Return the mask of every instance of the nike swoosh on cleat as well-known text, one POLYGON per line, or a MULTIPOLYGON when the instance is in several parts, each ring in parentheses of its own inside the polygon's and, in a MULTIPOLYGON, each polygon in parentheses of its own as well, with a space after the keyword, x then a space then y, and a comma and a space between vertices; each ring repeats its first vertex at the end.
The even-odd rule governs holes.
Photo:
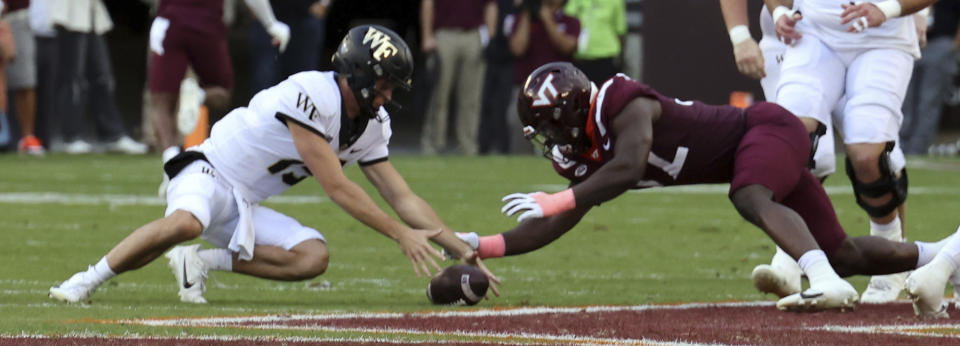
POLYGON ((801 292, 800 294, 801 298, 806 299, 810 299, 819 297, 823 295, 823 293, 821 292, 813 294, 809 294, 809 295, 805 292, 801 292))
POLYGON ((188 281, 187 276, 186 264, 184 260, 183 267, 183 275, 184 281, 183 286, 185 289, 189 289, 194 285, 188 281))

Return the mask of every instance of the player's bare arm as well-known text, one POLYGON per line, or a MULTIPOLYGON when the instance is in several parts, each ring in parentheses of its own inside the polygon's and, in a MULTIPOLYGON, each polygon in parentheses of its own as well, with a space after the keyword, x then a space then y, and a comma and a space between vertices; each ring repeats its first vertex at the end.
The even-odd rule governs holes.
POLYGON ((367 195, 365 191, 344 175, 338 157, 325 139, 293 122, 288 122, 288 126, 298 152, 306 165, 331 199, 352 216, 366 225, 397 241, 403 252, 411 261, 417 275, 431 276, 430 265, 439 272, 441 269, 434 258, 441 258, 441 254, 429 245, 427 240, 440 231, 413 231, 390 217, 367 195))
POLYGON ((596 205, 612 199, 626 191, 636 186, 643 177, 653 140, 652 124, 662 111, 658 101, 644 97, 638 97, 629 103, 613 121, 612 126, 615 156, 592 175, 581 183, 573 187, 573 191, 577 205, 596 205))
MULTIPOLYGON (((410 189, 408 184, 389 161, 383 161, 372 165, 364 166, 362 171, 384 199, 407 225, 417 229, 437 229, 441 231, 429 239, 439 245, 455 257, 462 259, 467 263, 479 267, 493 283, 499 284, 500 280, 482 264, 471 247, 455 235, 451 228, 444 224, 442 220, 430 205, 410 189)), ((499 292, 495 286, 491 285, 494 294, 499 296, 499 292)))
POLYGON ((503 233, 503 237, 505 246, 504 256, 518 255, 539 249, 551 243, 572 229, 594 205, 582 205, 560 214, 544 218, 535 218, 524 221, 511 230, 503 233))
POLYGON ((521 10, 518 14, 516 27, 509 40, 509 47, 514 56, 524 56, 529 46, 530 26, 531 14, 525 10, 521 10))
POLYGON ((888 20, 898 17, 913 14, 933 4, 937 0, 888 0, 876 3, 865 2, 859 3, 842 4, 843 10, 841 14, 841 24, 851 24, 847 31, 850 32, 861 32, 870 27, 876 27, 881 25, 888 20))
POLYGON ((735 61, 740 72, 748 77, 756 79, 761 79, 765 77, 764 61, 762 52, 756 40, 751 37, 748 25, 749 23, 747 16, 747 0, 720 0, 721 9, 725 24, 729 34, 734 51, 735 61))

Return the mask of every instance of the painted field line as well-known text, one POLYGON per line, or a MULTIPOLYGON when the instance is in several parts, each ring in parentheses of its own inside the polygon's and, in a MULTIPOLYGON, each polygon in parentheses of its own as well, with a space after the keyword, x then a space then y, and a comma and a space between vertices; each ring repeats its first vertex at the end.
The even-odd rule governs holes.
POLYGON ((397 340, 382 338, 358 337, 351 338, 337 337, 326 338, 320 337, 270 336, 272 337, 254 336, 220 335, 176 336, 152 336, 132 334, 119 335, 85 332, 83 333, 71 333, 54 336, 27 334, 0 334, 0 343, 9 338, 41 340, 80 339, 89 339, 104 338, 114 340, 128 340, 132 342, 138 340, 181 341, 187 342, 194 341, 226 342, 245 341, 307 343, 313 343, 318 344, 336 342, 383 343, 390 344, 420 344, 424 343, 431 344, 450 344, 463 343, 456 341, 445 341, 441 340, 435 341, 397 340))
POLYGON ((387 334, 396 334, 423 337, 446 335, 453 337, 467 337, 485 339, 494 339, 498 342, 516 342, 520 340, 536 343, 565 343, 607 345, 695 345, 687 342, 669 342, 645 339, 629 339, 586 337, 573 335, 560 335, 533 333, 506 333, 484 332, 424 330, 395 328, 384 329, 329 327, 317 325, 303 326, 289 326, 285 322, 304 321, 321 321, 352 319, 388 319, 442 317, 499 317, 553 314, 572 314, 596 312, 638 311, 653 310, 679 310, 712 307, 758 307, 773 306, 774 302, 766 301, 747 302, 693 303, 652 305, 611 306, 553 307, 533 307, 484 309, 460 311, 432 311, 408 313, 380 312, 307 314, 192 318, 172 318, 105 321, 103 323, 136 324, 163 327, 228 327, 250 329, 291 330, 304 330, 334 332, 352 332, 382 335, 387 334))
MULTIPOLYGON (((58 204, 81 205, 140 206, 161 206, 166 204, 162 199, 152 195, 106 194, 74 194, 51 192, 21 192, 17 193, 0 193, 0 203, 33 204, 58 204)), ((322 196, 275 196, 268 199, 265 203, 284 204, 294 204, 298 205, 322 203, 329 202, 329 198, 322 196)))
POLYGON ((580 313, 660 310, 682 310, 713 307, 758 307, 773 306, 776 302, 768 301, 754 301, 750 302, 685 303, 679 304, 647 305, 605 306, 500 308, 454 311, 433 311, 406 313, 384 312, 338 313, 278 315, 184 318, 124 320, 119 322, 158 326, 218 325, 244 323, 266 323, 280 321, 356 319, 360 318, 371 319, 389 319, 405 317, 505 317, 550 314, 575 314, 580 313))
POLYGON ((876 333, 930 337, 951 338, 955 339, 960 338, 960 324, 916 324, 912 325, 876 325, 854 326, 849 326, 827 325, 810 329, 836 332, 851 333, 876 333), (952 334, 945 333, 941 330, 953 330, 952 334))

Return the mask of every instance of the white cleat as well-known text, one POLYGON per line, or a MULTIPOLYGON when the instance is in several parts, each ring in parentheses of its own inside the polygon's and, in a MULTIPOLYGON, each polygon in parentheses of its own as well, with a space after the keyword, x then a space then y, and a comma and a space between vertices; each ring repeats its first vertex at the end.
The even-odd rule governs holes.
POLYGON ((813 286, 802 292, 785 297, 781 299, 777 302, 777 308, 785 311, 812 312, 837 309, 843 310, 855 308, 859 298, 857 291, 850 283, 842 279, 837 279, 815 286, 813 286))
POLYGON ((936 266, 931 266, 929 264, 915 270, 906 278, 905 289, 907 294, 913 301, 913 307, 916 315, 922 317, 945 318, 949 317, 947 310, 948 303, 944 299, 944 290, 950 273, 945 273, 936 266))
POLYGON ((860 302, 864 304, 881 304, 895 302, 904 288, 904 283, 909 272, 884 275, 876 275, 872 277, 867 287, 862 294, 860 302))
POLYGON ((766 293, 772 293, 781 298, 801 292, 801 277, 800 272, 789 274, 770 265, 766 264, 762 264, 755 267, 751 275, 755 288, 760 291, 766 293))
POLYGON ((70 278, 59 285, 50 288, 49 297, 55 300, 70 303, 77 303, 87 301, 98 286, 95 282, 88 277, 87 271, 76 273, 70 278))
POLYGON ((169 260, 169 265, 173 273, 177 280, 181 301, 190 303, 205 304, 207 302, 203 295, 205 291, 205 281, 208 275, 208 269, 206 265, 198 255, 200 244, 175 247, 165 255, 169 260))

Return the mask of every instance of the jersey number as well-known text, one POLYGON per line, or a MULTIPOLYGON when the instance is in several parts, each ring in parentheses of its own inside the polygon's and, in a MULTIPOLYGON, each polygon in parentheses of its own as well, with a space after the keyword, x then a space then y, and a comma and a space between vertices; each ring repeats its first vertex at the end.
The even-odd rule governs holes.
MULTIPOLYGON (((675 156, 672 162, 666 160, 658 156, 651 151, 649 154, 647 162, 651 165, 661 169, 675 180, 679 175, 689 152, 689 148, 681 146, 679 146, 676 151, 675 156)), ((653 180, 642 180, 638 183, 638 187, 644 187, 659 186, 663 185, 653 180)))
POLYGON ((283 159, 268 167, 269 173, 275 175, 282 172, 281 178, 283 182, 288 185, 293 186, 312 174, 302 161, 290 159, 283 159), (303 175, 297 175, 297 167, 299 167, 301 171, 307 173, 303 175))

